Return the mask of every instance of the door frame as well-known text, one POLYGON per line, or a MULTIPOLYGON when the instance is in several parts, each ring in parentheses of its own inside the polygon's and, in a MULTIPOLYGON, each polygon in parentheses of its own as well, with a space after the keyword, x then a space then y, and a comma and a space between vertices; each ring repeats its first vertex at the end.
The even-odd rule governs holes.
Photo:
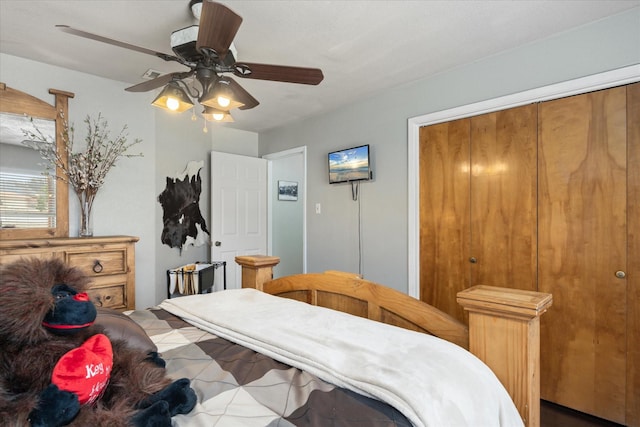
POLYGON ((307 146, 301 146, 274 153, 261 156, 268 161, 267 163, 267 211, 268 215, 267 228, 267 247, 268 255, 272 255, 273 233, 273 219, 274 181, 272 166, 272 162, 281 159, 292 156, 298 155, 302 155, 302 181, 300 184, 303 213, 302 223, 303 227, 302 237, 303 259, 303 274, 307 272, 307 146))
POLYGON ((478 115, 528 104, 565 97, 640 81, 640 65, 630 66, 525 91, 492 99, 410 118, 408 122, 408 295, 420 299, 420 275, 419 218, 420 214, 419 185, 419 133, 420 127, 478 115))

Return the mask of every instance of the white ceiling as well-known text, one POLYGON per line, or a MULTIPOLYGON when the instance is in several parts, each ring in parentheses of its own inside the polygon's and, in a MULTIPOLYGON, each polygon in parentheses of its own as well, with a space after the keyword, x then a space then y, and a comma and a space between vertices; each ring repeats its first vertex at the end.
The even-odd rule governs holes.
MULTIPOLYGON (((236 120, 234 127, 257 132, 329 110, 369 96, 381 90, 406 83, 612 15, 640 5, 640 0, 456 1, 357 1, 353 0, 319 1, 283 0, 243 1, 221 0, 244 19, 234 41, 240 61, 321 68, 325 77, 320 86, 311 86, 235 78, 238 82, 260 102, 259 107, 244 111, 231 111, 236 120)), ((144 81, 141 75, 149 69, 165 72, 185 70, 183 66, 151 56, 66 34, 53 27, 62 24, 135 45, 171 54, 170 32, 194 24, 187 0, 72 0, 0 0, 0 52, 133 84, 144 81)))

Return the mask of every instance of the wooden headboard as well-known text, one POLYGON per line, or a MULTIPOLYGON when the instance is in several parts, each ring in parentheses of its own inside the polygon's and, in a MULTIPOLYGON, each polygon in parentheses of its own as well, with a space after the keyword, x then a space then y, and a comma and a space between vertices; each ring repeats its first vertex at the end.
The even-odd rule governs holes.
POLYGON ((236 256, 236 261, 242 268, 242 288, 253 288, 275 295, 291 298, 405 328, 435 335, 469 350, 489 366, 507 389, 527 426, 536 427, 540 424, 539 317, 552 305, 552 296, 548 294, 521 290, 486 286, 477 286, 458 293, 457 300, 469 313, 469 328, 452 317, 429 305, 396 290, 362 279, 357 274, 331 271, 320 273, 301 274, 272 279, 273 267, 279 263, 279 257, 257 256, 236 256))
POLYGON ((303 301, 310 304, 329 308, 408 329, 431 334, 447 340, 468 349, 469 341, 468 328, 452 317, 434 308, 391 288, 381 286, 369 281, 363 280, 356 275, 340 272, 330 271, 323 273, 314 273, 289 276, 263 283, 262 290, 267 293, 303 301))

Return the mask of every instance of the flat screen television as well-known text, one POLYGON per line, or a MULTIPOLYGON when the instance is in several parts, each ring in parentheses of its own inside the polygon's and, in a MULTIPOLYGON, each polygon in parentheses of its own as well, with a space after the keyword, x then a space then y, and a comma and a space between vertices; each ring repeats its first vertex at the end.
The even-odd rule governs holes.
POLYGON ((332 184, 372 179, 369 144, 356 147, 332 152, 328 153, 329 177, 329 183, 332 184))

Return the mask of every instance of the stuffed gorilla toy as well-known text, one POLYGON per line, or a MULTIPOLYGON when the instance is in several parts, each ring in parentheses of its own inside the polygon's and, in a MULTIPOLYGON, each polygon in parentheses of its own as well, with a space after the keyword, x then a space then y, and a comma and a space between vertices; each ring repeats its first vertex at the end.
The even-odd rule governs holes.
POLYGON ((67 425, 82 426, 115 426, 156 427, 171 426, 171 416, 190 412, 196 404, 196 397, 188 379, 171 380, 166 376, 163 360, 154 352, 148 352, 131 346, 123 339, 112 337, 100 325, 94 324, 96 309, 85 292, 90 281, 80 270, 72 268, 57 260, 42 260, 33 258, 20 260, 0 267, 0 425, 15 426, 50 427, 67 425))

